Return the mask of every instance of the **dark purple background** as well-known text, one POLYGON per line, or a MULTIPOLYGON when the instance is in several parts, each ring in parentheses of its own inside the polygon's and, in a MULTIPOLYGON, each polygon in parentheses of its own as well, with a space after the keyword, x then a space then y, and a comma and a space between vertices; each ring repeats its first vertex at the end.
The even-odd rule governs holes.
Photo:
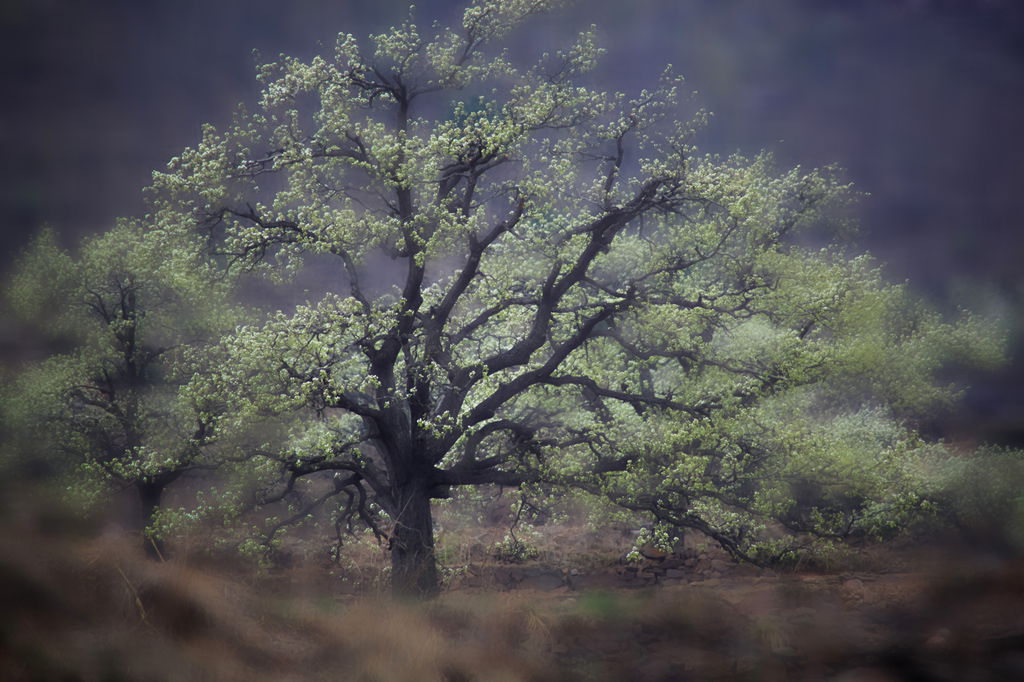
MULTIPOLYGON (((783 165, 839 163, 866 197, 858 208, 861 244, 883 261, 892 280, 910 279, 916 289, 946 308, 963 303, 1008 316, 1015 327, 1015 347, 1021 348, 1024 280, 1018 273, 1024 251, 1019 197, 1024 189, 1024 3, 1008 0, 581 0, 573 7, 534 23, 515 36, 524 48, 553 49, 594 22, 609 52, 598 75, 608 87, 629 90, 652 84, 666 63, 672 63, 715 116, 702 141, 705 150, 720 152, 773 150, 783 165)), ((139 212, 150 172, 197 138, 201 123, 227 124, 236 103, 255 101, 254 48, 265 62, 280 52, 309 57, 343 30, 362 37, 403 19, 407 0, 107 0, 5 0, 0 5, 0 222, 3 233, 2 270, 40 224, 51 223, 72 245, 78 236, 107 228, 115 217, 139 212)), ((1000 373, 970 377, 974 387, 960 425, 949 430, 1024 444, 1024 372, 1017 363, 1000 373)), ((418 2, 420 24, 456 16, 462 3, 437 0, 418 2)))

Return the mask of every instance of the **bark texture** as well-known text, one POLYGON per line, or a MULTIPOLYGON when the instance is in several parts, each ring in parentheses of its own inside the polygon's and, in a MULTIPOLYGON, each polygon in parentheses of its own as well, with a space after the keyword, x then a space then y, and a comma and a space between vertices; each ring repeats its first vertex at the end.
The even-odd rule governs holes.
POLYGON ((398 597, 429 597, 437 594, 440 586, 434 551, 434 538, 429 488, 426 481, 414 480, 399 488, 396 496, 397 510, 390 544, 392 567, 392 590, 398 597))

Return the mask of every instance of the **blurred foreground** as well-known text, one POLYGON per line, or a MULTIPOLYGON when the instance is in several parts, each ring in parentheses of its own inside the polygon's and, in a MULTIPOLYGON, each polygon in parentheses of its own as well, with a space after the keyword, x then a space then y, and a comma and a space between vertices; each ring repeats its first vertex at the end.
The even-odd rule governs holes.
POLYGON ((651 555, 638 565, 626 566, 615 556, 593 556, 581 570, 561 566, 561 577, 540 562, 471 564, 438 600, 421 605, 386 601, 367 587, 360 596, 325 568, 303 562, 263 569, 186 553, 162 563, 146 560, 131 534, 103 532, 53 513, 29 514, 20 506, 21 519, 3 524, 0 545, 0 680, 378 680, 384 682, 447 680, 843 680, 1024 680, 1024 562, 975 550, 883 548, 829 570, 783 573, 750 570, 701 556, 651 555))

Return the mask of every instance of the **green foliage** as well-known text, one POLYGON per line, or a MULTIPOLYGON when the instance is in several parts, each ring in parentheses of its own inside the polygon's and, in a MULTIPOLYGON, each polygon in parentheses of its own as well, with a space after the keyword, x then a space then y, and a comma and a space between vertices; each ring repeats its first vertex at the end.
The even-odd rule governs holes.
POLYGON ((190 390, 190 378, 208 371, 215 358, 205 351, 208 345, 244 318, 230 299, 230 288, 217 268, 197 250, 187 257, 180 247, 170 254, 142 222, 124 221, 110 231, 85 241, 75 256, 61 249, 48 231, 41 234, 23 255, 5 294, 5 306, 42 344, 61 349, 50 357, 22 368, 4 390, 3 417, 17 445, 11 459, 23 470, 42 460, 61 476, 68 495, 84 506, 95 502, 113 487, 149 487, 158 499, 164 487, 190 469, 208 467, 235 452, 227 429, 219 423, 224 414, 223 402, 190 390))
POLYGON ((539 550, 533 545, 522 538, 518 537, 511 533, 507 533, 503 539, 495 543, 490 549, 491 553, 497 560, 508 563, 522 563, 537 558, 540 554, 539 550))
POLYGON ((663 524, 656 524, 652 527, 643 527, 634 542, 633 546, 626 555, 626 560, 630 562, 640 562, 643 558, 642 550, 647 547, 667 553, 671 553, 681 538, 671 535, 672 528, 663 524))
POLYGON ((987 548, 1018 555, 1024 551, 1024 457, 1023 451, 994 447, 983 447, 974 452, 937 451, 925 471, 926 493, 935 503, 935 509, 940 520, 953 525, 966 540, 987 548))
POLYGON ((565 51, 544 55, 524 70, 487 46, 544 5, 497 0, 472 4, 459 27, 427 36, 410 20, 359 48, 355 36, 340 35, 333 55, 306 62, 288 58, 261 68, 262 108, 221 133, 208 127, 201 142, 155 176, 158 221, 166 232, 181 231, 181 216, 209 216, 210 233, 232 264, 285 280, 311 254, 334 256, 348 286, 226 337, 220 382, 237 413, 313 411, 322 421, 301 421, 283 458, 296 476, 328 469, 350 472, 351 495, 369 493, 397 523, 403 510, 394 482, 425 475, 430 488, 491 483, 576 488, 648 515, 656 524, 701 530, 740 556, 782 555, 807 543, 774 537, 778 528, 832 538, 889 533, 922 506, 913 465, 920 444, 912 423, 954 399, 956 392, 933 378, 948 361, 992 363, 1001 355, 1000 337, 971 316, 949 323, 885 281, 868 256, 850 256, 838 243, 816 251, 800 247, 795 236, 812 229, 819 235, 850 194, 833 169, 777 171, 770 156, 717 158, 698 154, 693 141, 706 116, 682 119, 681 80, 667 71, 654 88, 634 96, 593 90, 582 78, 602 54, 591 29, 565 51), (473 100, 459 91, 467 86, 486 94, 473 100))
MULTIPOLYGON (((57 356, 24 379, 34 415, 69 415, 73 427, 58 429, 60 446, 118 480, 140 480, 202 460, 212 445, 262 419, 286 425, 283 440, 263 433, 248 439, 244 470, 289 512, 268 522, 267 539, 328 503, 337 529, 362 524, 391 537, 396 580, 423 575, 419 590, 432 590, 430 502, 459 486, 490 484, 582 491, 649 518, 655 528, 699 530, 739 557, 783 556, 822 538, 886 534, 921 509, 918 420, 957 396, 935 376, 949 361, 990 364, 1001 357, 1001 336, 976 318, 946 321, 882 278, 869 256, 851 256, 839 242, 817 250, 800 246, 802 234, 825 238, 842 222, 832 218, 852 194, 834 168, 778 170, 770 156, 717 158, 699 153, 694 141, 707 115, 687 110, 682 80, 667 69, 653 87, 632 94, 598 91, 586 79, 601 54, 592 28, 565 50, 540 55, 531 66, 516 65, 493 44, 530 16, 557 3, 531 0, 477 0, 466 9, 460 26, 424 35, 411 19, 360 46, 355 36, 340 34, 333 53, 307 61, 286 57, 260 68, 260 107, 221 131, 205 126, 201 141, 154 174, 151 216, 91 241, 75 260, 42 240, 28 260, 54 272, 44 279, 29 265, 13 290, 25 310, 42 310, 54 296, 43 284, 58 281, 69 295, 53 323, 81 337, 79 352, 57 356), (311 258, 333 263, 342 281, 316 300, 248 322, 221 304, 226 283, 247 272, 286 284, 311 258), (96 446, 96 435, 127 430, 114 407, 95 409, 77 386, 113 364, 133 368, 143 345, 125 346, 132 333, 159 359, 126 395, 136 435, 111 454, 96 446), (129 314, 109 313, 97 324, 89 309, 108 295, 140 297, 129 314)), ((511 536, 501 551, 519 558, 529 550, 511 536)))

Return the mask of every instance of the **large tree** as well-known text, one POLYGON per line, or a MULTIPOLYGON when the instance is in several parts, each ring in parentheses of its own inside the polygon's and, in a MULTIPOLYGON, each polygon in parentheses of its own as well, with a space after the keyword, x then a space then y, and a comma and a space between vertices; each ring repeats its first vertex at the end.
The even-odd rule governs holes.
POLYGON ((221 399, 248 413, 313 412, 319 419, 278 454, 289 492, 299 477, 333 470, 334 491, 370 524, 372 501, 388 515, 393 586, 402 593, 432 593, 438 588, 430 502, 458 486, 543 482, 588 490, 667 524, 704 531, 736 555, 755 559, 767 518, 799 531, 839 535, 915 503, 907 462, 918 442, 912 419, 950 394, 931 379, 949 353, 979 351, 969 326, 950 326, 910 302, 902 288, 885 285, 867 258, 850 258, 839 246, 820 247, 849 193, 831 170, 776 172, 769 157, 719 159, 698 154, 692 142, 704 116, 684 113, 680 79, 666 71, 654 87, 629 95, 592 88, 589 73, 600 55, 592 29, 563 51, 543 54, 533 66, 518 67, 496 42, 552 3, 536 0, 476 0, 465 10, 460 26, 427 36, 410 20, 359 45, 352 35, 340 35, 333 55, 305 62, 289 57, 263 68, 260 107, 221 132, 207 126, 199 146, 187 150, 155 176, 153 228, 169 246, 200 233, 225 267, 265 272, 284 282, 310 258, 334 265, 319 299, 237 331, 223 343, 230 359, 211 376, 221 399))

